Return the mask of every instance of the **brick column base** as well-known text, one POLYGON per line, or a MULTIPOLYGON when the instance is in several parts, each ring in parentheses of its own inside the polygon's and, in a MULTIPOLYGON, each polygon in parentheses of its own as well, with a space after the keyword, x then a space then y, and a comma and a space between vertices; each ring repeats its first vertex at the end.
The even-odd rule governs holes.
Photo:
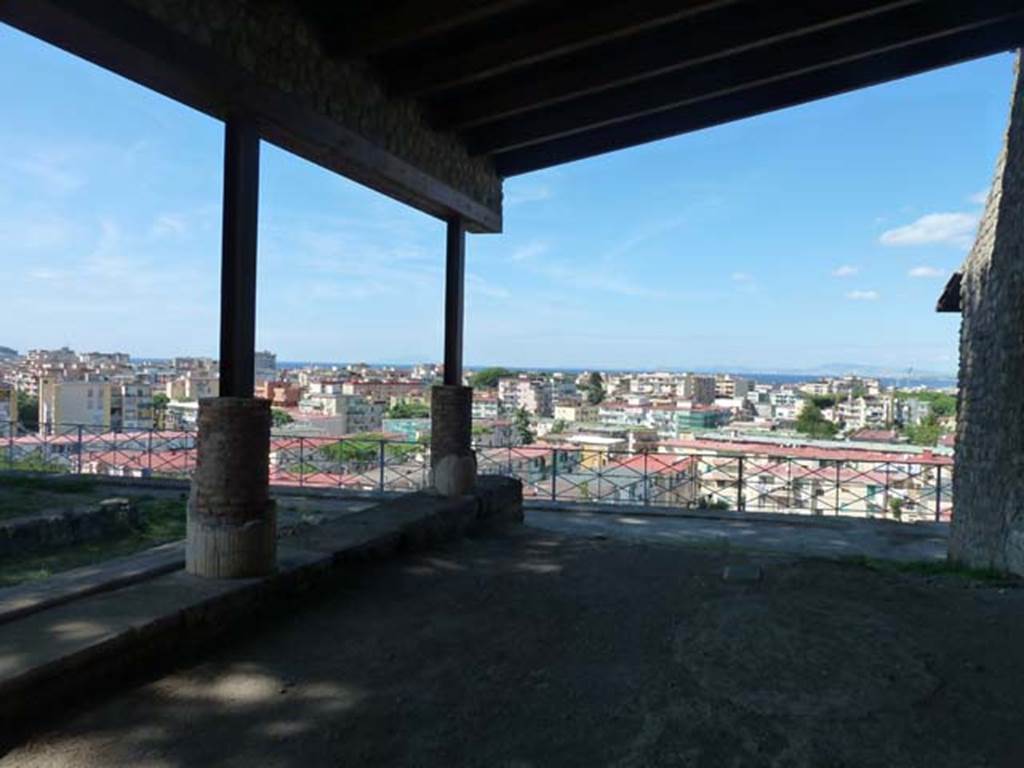
POLYGON ((209 578, 242 578, 266 575, 274 570, 276 563, 276 516, 273 502, 269 496, 268 476, 269 440, 271 421, 270 402, 264 399, 221 397, 199 400, 197 462, 188 503, 186 569, 188 573, 209 578))
POLYGON ((472 411, 472 387, 444 385, 432 387, 431 408, 431 452, 432 486, 444 496, 459 496, 470 492, 475 486, 477 465, 475 454, 471 447, 472 411))

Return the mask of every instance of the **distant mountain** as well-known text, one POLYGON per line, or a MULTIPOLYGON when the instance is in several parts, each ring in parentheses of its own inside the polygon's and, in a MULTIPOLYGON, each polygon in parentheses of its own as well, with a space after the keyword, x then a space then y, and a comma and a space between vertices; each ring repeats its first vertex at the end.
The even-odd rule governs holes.
POLYGON ((0 346, 0 358, 13 358, 19 356, 16 350, 4 346, 0 346))

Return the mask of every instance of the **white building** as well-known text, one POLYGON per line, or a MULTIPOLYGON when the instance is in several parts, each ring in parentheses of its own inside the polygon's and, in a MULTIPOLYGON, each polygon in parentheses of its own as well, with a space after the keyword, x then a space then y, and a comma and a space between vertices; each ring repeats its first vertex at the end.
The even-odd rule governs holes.
POLYGON ((748 379, 738 378, 727 374, 715 376, 715 398, 735 399, 733 398, 745 399, 747 395, 751 390, 753 386, 753 382, 748 379))
POLYGON ((838 419, 842 421, 848 429, 858 429, 870 426, 884 426, 892 422, 892 401, 887 398, 878 399, 859 397, 844 400, 837 404, 834 410, 838 419))
POLYGON ((550 416, 552 411, 551 389, 543 377, 530 377, 525 375, 517 377, 506 377, 498 380, 498 401, 503 412, 508 413, 515 411, 521 408, 534 415, 541 416, 550 416))
POLYGON ((704 405, 709 405, 714 402, 716 389, 716 380, 714 376, 693 374, 685 374, 676 387, 676 394, 679 399, 689 401, 695 404, 704 405))
POLYGON ((42 434, 67 434, 77 431, 78 426, 109 429, 111 425, 111 386, 109 382, 93 381, 60 381, 52 379, 42 379, 39 388, 39 429, 42 434))
POLYGON ((316 422, 327 434, 338 435, 376 431, 380 431, 386 407, 384 403, 372 401, 364 396, 336 393, 310 393, 298 403, 300 414, 317 417, 316 422))
POLYGON ((113 384, 111 390, 111 427, 116 430, 121 429, 151 429, 154 425, 154 416, 152 390, 149 385, 137 383, 113 384))

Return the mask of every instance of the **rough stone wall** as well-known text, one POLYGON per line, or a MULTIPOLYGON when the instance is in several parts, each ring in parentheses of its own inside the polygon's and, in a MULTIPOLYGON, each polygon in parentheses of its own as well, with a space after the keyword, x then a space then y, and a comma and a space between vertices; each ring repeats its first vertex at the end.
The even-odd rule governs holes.
POLYGON ((115 534, 125 532, 137 527, 140 521, 138 510, 127 497, 106 500, 82 509, 72 509, 57 513, 10 519, 0 523, 0 557, 14 556, 30 552, 42 552, 102 539, 115 534))
POLYGON ((328 58, 311 27, 287 4, 246 0, 133 0, 128 1, 199 44, 208 46, 250 71, 264 82, 300 98, 316 110, 493 210, 501 210, 501 182, 488 158, 471 157, 453 134, 443 134, 431 129, 418 106, 412 100, 391 100, 373 76, 355 65, 328 58))
POLYGON ((431 415, 431 461, 434 466, 446 456, 467 456, 471 454, 472 432, 472 388, 461 386, 434 386, 432 390, 431 415))
POLYGON ((960 342, 959 398, 954 489, 955 504, 950 545, 950 558, 974 567, 992 568, 1024 575, 1024 90, 1018 58, 1018 74, 1012 97, 1009 126, 975 245, 964 266, 961 288, 962 318, 960 342))

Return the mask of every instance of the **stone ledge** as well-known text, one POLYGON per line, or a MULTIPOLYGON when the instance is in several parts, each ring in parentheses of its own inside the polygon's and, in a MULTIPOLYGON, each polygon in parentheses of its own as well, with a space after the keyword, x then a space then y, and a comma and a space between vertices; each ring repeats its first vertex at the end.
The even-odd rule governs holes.
POLYGON ((445 540, 522 520, 522 486, 518 480, 499 477, 483 478, 474 494, 446 499, 430 493, 416 493, 331 522, 281 542, 277 572, 263 579, 206 580, 176 571, 128 586, 88 596, 3 624, 0 639, 0 751, 73 704, 187 662, 255 621, 283 609, 293 609, 300 596, 315 596, 314 590, 360 562, 424 548, 445 540))

